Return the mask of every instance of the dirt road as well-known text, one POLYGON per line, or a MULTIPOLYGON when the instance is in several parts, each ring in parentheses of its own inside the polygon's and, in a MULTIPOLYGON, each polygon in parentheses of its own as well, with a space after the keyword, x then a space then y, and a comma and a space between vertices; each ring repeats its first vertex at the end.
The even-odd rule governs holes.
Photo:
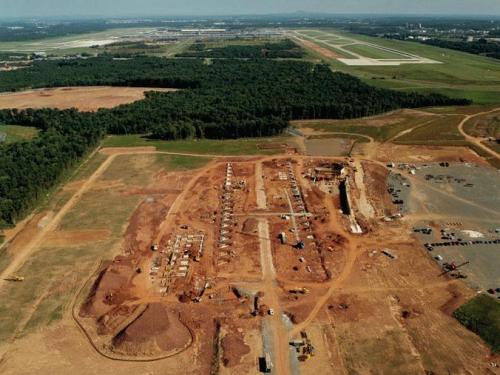
POLYGON ((256 198, 257 208, 265 210, 267 207, 267 200, 265 192, 263 177, 262 166, 262 161, 256 163, 255 167, 256 189, 256 198))
POLYGON ((172 221, 175 216, 179 211, 187 195, 191 193, 191 190, 198 180, 198 178, 205 174, 209 166, 202 169, 196 174, 192 177, 188 184, 183 187, 183 191, 177 196, 173 203, 170 207, 163 221, 159 227, 158 233, 155 239, 155 243, 159 244, 161 240, 171 229, 172 221))
POLYGON ((0 289, 7 283, 4 279, 10 275, 15 273, 24 263, 35 249, 40 246, 46 235, 56 229, 62 219, 80 200, 83 195, 91 188, 94 183, 111 164, 115 157, 113 154, 107 158, 76 192, 47 224, 36 235, 22 250, 13 255, 13 259, 9 265, 0 275, 0 289))
POLYGON ((273 351, 274 363, 274 374, 289 374, 288 341, 288 335, 283 323, 282 318, 283 312, 281 308, 279 298, 276 292, 278 288, 276 284, 276 273, 273 261, 270 236, 269 231, 269 225, 267 219, 260 218, 258 224, 258 231, 259 233, 263 280, 261 289, 264 293, 264 298, 266 302, 274 311, 274 315, 265 317, 272 322, 270 325, 272 332, 274 346, 273 351))
POLYGON ((500 106, 496 108, 491 110, 471 115, 466 115, 463 120, 459 123, 458 128, 459 131, 464 137, 467 141, 472 143, 479 147, 485 151, 489 154, 498 159, 500 159, 500 154, 496 152, 482 143, 483 139, 476 137, 474 137, 466 133, 464 129, 464 125, 471 119, 479 116, 492 113, 500 110, 500 106))

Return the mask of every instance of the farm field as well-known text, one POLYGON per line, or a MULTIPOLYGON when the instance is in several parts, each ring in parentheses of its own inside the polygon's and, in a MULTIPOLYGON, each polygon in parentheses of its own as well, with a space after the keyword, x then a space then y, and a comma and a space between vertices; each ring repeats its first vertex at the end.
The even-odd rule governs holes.
MULTIPOLYGON (((439 64, 403 64, 396 66, 364 66, 346 65, 337 59, 326 55, 322 57, 336 70, 352 74, 364 80, 368 83, 381 87, 409 91, 415 91, 425 93, 436 92, 455 97, 465 97, 471 99, 477 104, 495 104, 500 102, 500 72, 498 68, 498 62, 493 59, 452 50, 443 49, 414 42, 398 41, 340 32, 332 29, 319 29, 315 31, 296 30, 303 37, 317 38, 318 35, 335 35, 339 37, 332 40, 348 37, 357 41, 376 45, 409 54, 440 62, 439 64)), ((323 45, 327 49, 338 53, 338 47, 323 45)), ((315 43, 315 39, 309 41, 315 43)))
POLYGON ((148 91, 159 91, 168 92, 177 90, 171 89, 167 89, 131 87, 96 87, 67 87, 26 91, 11 93, 4 93, 0 94, 0 109, 15 108, 19 109, 36 108, 56 108, 61 109, 76 108, 82 111, 94 111, 100 108, 111 108, 121 104, 129 103, 140 100, 144 98, 144 93, 148 91))

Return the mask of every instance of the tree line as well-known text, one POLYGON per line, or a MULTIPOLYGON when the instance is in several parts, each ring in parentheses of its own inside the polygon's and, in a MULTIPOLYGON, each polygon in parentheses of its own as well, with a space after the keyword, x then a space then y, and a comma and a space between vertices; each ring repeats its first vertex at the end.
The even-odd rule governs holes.
POLYGON ((166 59, 151 57, 140 57, 128 60, 116 60, 109 56, 69 61, 41 61, 26 69, 0 73, 0 91, 9 91, 29 88, 100 85, 162 87, 179 88, 177 92, 148 92, 143 100, 109 109, 102 109, 96 112, 80 112, 74 109, 64 110, 48 109, 0 110, 0 123, 34 126, 41 130, 39 136, 33 141, 0 146, 0 225, 12 225, 53 185, 65 170, 72 167, 82 155, 94 148, 105 134, 122 134, 139 133, 162 139, 211 138, 215 139, 279 135, 288 125, 289 119, 350 118, 373 115, 398 108, 468 104, 466 100, 452 99, 439 95, 425 95, 392 91, 372 87, 349 75, 332 72, 328 66, 295 61, 278 61, 266 59, 244 60, 215 60, 208 64, 202 59, 166 59))
POLYGON ((480 39, 476 41, 469 42, 463 41, 457 41, 441 39, 436 39, 432 38, 422 42, 422 43, 427 44, 434 46, 456 50, 473 54, 482 55, 493 58, 500 59, 500 43, 494 42, 489 42, 484 39, 480 39))
POLYGON ((302 58, 304 55, 304 51, 289 39, 287 39, 280 41, 260 44, 238 45, 229 45, 222 47, 211 48, 202 42, 196 43, 190 46, 187 50, 177 54, 178 57, 216 58, 243 58, 247 59, 270 58, 302 58))

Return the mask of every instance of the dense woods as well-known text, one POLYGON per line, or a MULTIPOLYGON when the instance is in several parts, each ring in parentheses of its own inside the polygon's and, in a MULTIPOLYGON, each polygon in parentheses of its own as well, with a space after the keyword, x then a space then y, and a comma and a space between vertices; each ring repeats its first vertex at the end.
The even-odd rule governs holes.
POLYGON ((371 115, 403 107, 415 107, 437 105, 467 104, 466 100, 450 99, 440 95, 423 95, 385 90, 372 87, 349 75, 332 72, 328 66, 292 61, 277 61, 262 59, 246 60, 215 60, 208 64, 201 59, 167 59, 144 57, 125 60, 101 57, 66 61, 40 61, 29 68, 0 73, 0 91, 7 91, 41 87, 101 85, 163 87, 180 88, 177 92, 149 92, 144 100, 110 109, 103 109, 93 113, 52 109, 0 110, 0 123, 35 126, 41 130, 41 135, 33 141, 0 146, 0 225, 13 224, 46 190, 52 186, 64 170, 71 167, 84 153, 95 147, 101 137, 105 134, 147 133, 160 139, 181 139, 194 137, 225 138, 264 136, 279 134, 292 119, 349 118, 371 115))
POLYGON ((284 40, 277 42, 260 44, 238 45, 229 45, 224 47, 214 48, 209 48, 203 43, 195 43, 186 51, 176 55, 180 57, 216 58, 286 58, 302 58, 305 52, 298 46, 290 40, 284 40))

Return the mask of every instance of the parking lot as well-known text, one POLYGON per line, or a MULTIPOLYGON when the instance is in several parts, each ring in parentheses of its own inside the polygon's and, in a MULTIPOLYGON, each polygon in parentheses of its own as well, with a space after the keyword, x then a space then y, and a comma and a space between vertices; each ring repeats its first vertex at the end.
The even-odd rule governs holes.
POLYGON ((388 188, 395 204, 408 219, 414 223, 415 234, 433 259, 446 271, 446 263, 451 269, 448 274, 454 277, 461 278, 471 286, 480 290, 500 287, 500 274, 497 269, 500 262, 500 197, 498 193, 500 185, 500 174, 496 170, 469 164, 434 163, 426 165, 397 165, 388 180, 388 188), (455 271, 454 266, 460 266, 455 271))

